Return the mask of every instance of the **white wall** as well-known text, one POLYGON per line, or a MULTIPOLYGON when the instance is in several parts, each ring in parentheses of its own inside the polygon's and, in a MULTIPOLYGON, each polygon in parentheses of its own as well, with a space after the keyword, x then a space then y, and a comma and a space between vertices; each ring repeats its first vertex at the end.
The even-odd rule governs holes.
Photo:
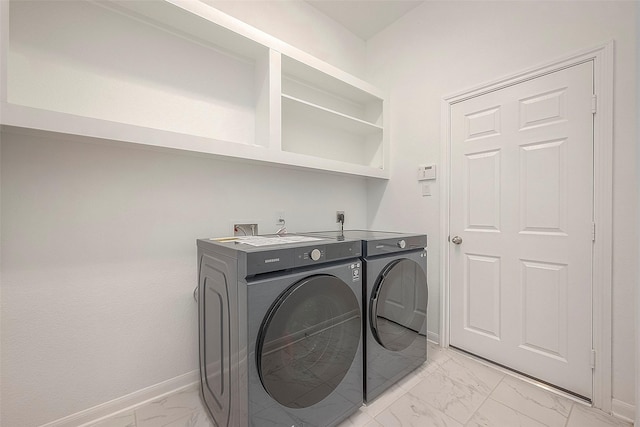
POLYGON ((297 0, 291 1, 239 0, 200 0, 230 15, 286 42, 291 45, 301 49, 314 56, 336 66, 349 73, 362 78, 365 73, 366 46, 364 41, 333 20, 303 1, 297 0))
POLYGON ((460 2, 430 1, 417 8, 368 42, 368 80, 389 92, 391 104, 392 177, 388 183, 370 182, 369 187, 369 224, 375 228, 410 228, 425 230, 429 235, 429 281, 430 285, 429 330, 437 334, 439 327, 439 295, 441 280, 439 252, 447 236, 440 236, 440 197, 437 185, 432 187, 433 197, 421 197, 415 170, 419 163, 439 163, 441 158, 441 101, 444 97, 614 39, 616 43, 615 65, 614 176, 613 345, 613 398, 624 405, 635 404, 633 376, 628 374, 635 368, 634 288, 638 282, 636 263, 638 258, 637 236, 635 131, 636 64, 635 3, 614 1, 572 2, 460 2))
POLYGON ((286 211, 289 230, 334 229, 336 209, 345 209, 353 226, 366 227, 366 191, 364 179, 352 178, 255 165, 99 143, 76 142, 6 133, 2 137, 2 426, 33 426, 51 421, 197 369, 197 308, 191 294, 196 284, 196 238, 231 234, 230 223, 235 219, 264 219, 264 231, 275 232, 275 211, 286 211))
MULTIPOLYGON (((335 210, 345 210, 349 227, 366 228, 366 180, 360 178, 252 164, 176 152, 146 149, 105 141, 92 141, 48 135, 19 134, 3 131, 1 135, 1 255, 0 348, 1 354, 0 425, 28 427, 50 422, 198 370, 197 308, 191 294, 196 284, 196 237, 230 235, 233 220, 258 220, 261 232, 275 232, 276 211, 285 211, 289 231, 335 228, 335 210)), ((296 7, 291 14, 272 13, 268 15, 269 30, 338 67, 362 74, 365 54, 364 42, 308 9, 296 7)), ((248 16, 257 11, 258 5, 233 6, 248 16)))
POLYGON ((92 143, 1 133, 1 191, 2 281, 0 291, 1 425, 33 426, 48 422, 197 369, 196 310, 191 294, 195 284, 195 237, 228 234, 230 222, 236 219, 260 219, 267 227, 276 211, 285 210, 289 230, 334 227, 333 210, 345 209, 349 226, 429 233, 430 331, 439 331, 440 242, 439 193, 435 184, 432 197, 422 197, 414 175, 417 164, 440 161, 440 103, 441 97, 611 39, 616 39, 615 199, 614 320, 614 398, 634 404, 633 365, 633 290, 638 281, 635 263, 638 259, 635 179, 634 132, 635 40, 633 2, 427 2, 368 43, 365 67, 364 42, 301 2, 245 2, 210 0, 219 8, 353 74, 366 77, 391 94, 392 179, 387 182, 270 167, 178 153, 125 147, 107 142, 92 143))
MULTIPOLYGON (((640 325, 640 296, 640 253, 637 262, 638 272, 639 274, 636 283, 636 316, 635 320, 636 330, 636 369, 635 373, 636 383, 636 397, 635 404, 636 408, 635 417, 635 426, 640 426, 640 396, 640 325)), ((637 165, 640 165, 640 84, 636 84, 636 136, 637 140, 636 149, 636 157, 637 165)), ((640 70, 640 8, 636 8, 636 70, 640 70)), ((638 194, 637 207, 640 213, 640 173, 637 173, 636 182, 638 194)), ((639 231, 637 241, 640 248, 640 233, 639 231)), ((638 227, 640 230, 640 215, 638 218, 638 227)))

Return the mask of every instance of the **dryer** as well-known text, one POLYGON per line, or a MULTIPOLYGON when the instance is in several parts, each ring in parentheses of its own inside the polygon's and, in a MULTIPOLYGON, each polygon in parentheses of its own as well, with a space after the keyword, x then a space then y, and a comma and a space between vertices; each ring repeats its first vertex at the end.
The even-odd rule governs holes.
POLYGON ((427 235, 363 230, 346 230, 344 231, 307 233, 311 236, 332 237, 338 241, 342 239, 359 239, 362 243, 362 258, 364 266, 363 306, 364 347, 364 381, 363 386, 365 402, 370 402, 403 377, 424 363, 427 357, 427 306, 428 298, 427 273, 427 235))
POLYGON ((348 239, 341 241, 287 235, 221 239, 201 239, 197 241, 199 281, 198 291, 201 394, 203 401, 216 425, 221 427, 268 426, 334 426, 357 410, 363 402, 363 382, 361 292, 361 241, 348 239))

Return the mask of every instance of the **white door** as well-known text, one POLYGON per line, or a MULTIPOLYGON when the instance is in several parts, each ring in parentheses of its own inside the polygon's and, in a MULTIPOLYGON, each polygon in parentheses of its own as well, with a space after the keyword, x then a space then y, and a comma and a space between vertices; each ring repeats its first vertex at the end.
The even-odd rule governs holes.
POLYGON ((593 63, 587 62, 460 102, 451 106, 451 129, 450 284, 450 343, 454 346, 587 398, 592 397, 592 318, 593 162, 593 63))

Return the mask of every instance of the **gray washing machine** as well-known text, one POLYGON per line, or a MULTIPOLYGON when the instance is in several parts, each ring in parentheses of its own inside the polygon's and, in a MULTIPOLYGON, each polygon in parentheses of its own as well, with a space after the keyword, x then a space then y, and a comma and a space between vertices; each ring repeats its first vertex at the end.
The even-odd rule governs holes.
POLYGON ((245 239, 201 239, 197 241, 199 280, 198 291, 201 395, 212 419, 218 427, 271 426, 285 427, 335 426, 359 408, 363 401, 362 323, 361 308, 361 244, 359 240, 316 239, 309 242, 307 237, 289 235, 284 237, 267 236, 245 239))
POLYGON ((427 322, 426 318, 428 297, 427 276, 427 235, 360 230, 346 230, 344 231, 307 233, 311 236, 331 237, 339 241, 343 239, 358 239, 362 241, 362 258, 364 266, 363 307, 364 346, 364 400, 370 402, 403 377, 424 363, 427 357, 427 322))

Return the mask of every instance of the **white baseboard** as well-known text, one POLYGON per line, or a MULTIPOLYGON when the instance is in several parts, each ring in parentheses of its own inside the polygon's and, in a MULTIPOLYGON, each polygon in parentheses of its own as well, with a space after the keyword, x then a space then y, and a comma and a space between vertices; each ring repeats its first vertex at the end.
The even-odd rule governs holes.
POLYGON ((621 401, 616 399, 612 399, 612 415, 620 419, 633 423, 635 418, 635 414, 636 408, 635 406, 621 401))
POLYGON ((40 426, 41 427, 74 427, 83 426, 94 423, 103 419, 126 411, 130 411, 139 406, 162 397, 188 388, 199 384, 199 370, 190 372, 118 398, 40 426))
POLYGON ((427 331, 427 340, 435 344, 440 344, 439 335, 438 333, 427 331))

